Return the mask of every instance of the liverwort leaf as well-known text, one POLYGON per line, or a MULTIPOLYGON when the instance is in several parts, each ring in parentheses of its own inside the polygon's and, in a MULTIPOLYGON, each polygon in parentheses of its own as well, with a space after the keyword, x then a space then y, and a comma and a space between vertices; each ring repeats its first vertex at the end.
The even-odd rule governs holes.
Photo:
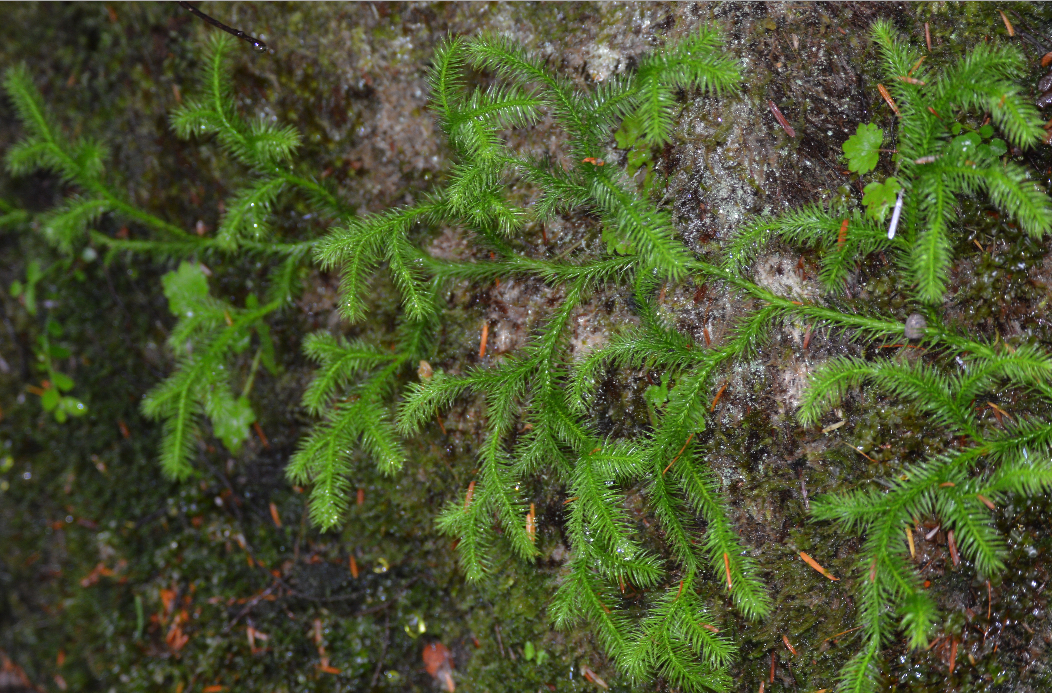
POLYGON ((171 312, 181 317, 188 313, 192 313, 196 303, 208 296, 208 288, 207 277, 199 265, 183 261, 177 270, 169 272, 162 277, 163 291, 169 302, 171 312))
POLYGON ((842 146, 845 155, 849 161, 849 170, 861 174, 871 171, 876 167, 879 157, 879 152, 884 136, 882 130, 872 123, 859 125, 855 134, 847 139, 842 146))
POLYGON ((231 398, 223 402, 221 408, 214 412, 212 419, 213 429, 215 434, 231 452, 237 452, 248 435, 248 427, 257 419, 246 396, 242 396, 235 400, 231 398))
POLYGON ((41 396, 41 404, 45 411, 51 411, 55 409, 59 403, 60 399, 59 391, 53 388, 49 388, 45 390, 41 396))
POLYGON ((895 204, 898 194, 903 189, 897 178, 889 177, 883 183, 873 182, 865 186, 862 202, 867 208, 867 213, 870 218, 879 221, 883 220, 890 208, 895 204))
POLYGON ((59 391, 67 391, 72 389, 74 385, 72 378, 65 374, 57 372, 53 374, 53 383, 59 391))

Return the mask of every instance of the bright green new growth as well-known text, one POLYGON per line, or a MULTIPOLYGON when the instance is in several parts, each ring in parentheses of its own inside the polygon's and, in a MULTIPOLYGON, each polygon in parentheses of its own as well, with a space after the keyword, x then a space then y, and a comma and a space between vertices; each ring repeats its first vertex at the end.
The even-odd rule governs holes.
POLYGON ((228 362, 230 356, 243 352, 250 344, 252 330, 256 332, 261 342, 254 365, 258 366, 262 353, 274 351, 263 318, 281 306, 280 300, 261 307, 252 295, 243 311, 209 295, 206 274, 201 266, 183 262, 176 271, 166 274, 162 280, 171 311, 180 318, 169 336, 168 345, 179 359, 177 371, 148 393, 143 402, 143 413, 152 419, 164 421, 164 433, 161 446, 161 463, 166 475, 183 480, 193 472, 190 464, 197 435, 197 422, 203 413, 212 421, 213 431, 229 450, 236 453, 248 435, 248 427, 256 419, 247 397, 255 371, 254 367, 242 394, 236 398, 231 387, 228 362))
MULTIPOLYGON (((926 353, 913 359, 902 353, 892 359, 832 358, 813 373, 798 415, 802 424, 811 425, 860 386, 869 385, 897 399, 913 403, 949 435, 968 440, 965 445, 911 465, 884 490, 866 489, 812 501, 815 519, 835 522, 866 536, 858 564, 860 590, 858 616, 863 635, 862 649, 843 669, 838 690, 862 693, 878 690, 881 651, 901 627, 911 648, 925 648, 939 614, 908 554, 906 532, 918 519, 934 514, 953 535, 957 548, 987 578, 1004 568, 1005 544, 993 526, 990 510, 1010 493, 1035 494, 1052 490, 1052 424, 1038 416, 1052 401, 1052 355, 1031 344, 1017 347, 966 338, 938 324, 935 309, 927 312, 926 353), (1017 413, 1000 428, 978 418, 975 402, 992 401, 1007 391, 1022 394, 1022 407, 1030 406, 1034 414, 1017 413)), ((885 22, 875 24, 873 34, 882 51, 891 91, 901 113, 897 160, 904 199, 898 233, 891 241, 877 225, 898 191, 883 190, 893 179, 867 186, 865 199, 869 214, 813 206, 776 218, 762 219, 742 229, 728 247, 724 270, 733 274, 732 283, 759 299, 761 290, 741 275, 772 238, 817 250, 822 260, 821 281, 832 294, 841 293, 847 274, 864 255, 890 248, 898 257, 904 283, 914 281, 918 300, 936 304, 943 299, 954 240, 952 230, 959 195, 983 195, 1033 236, 1043 234, 1052 226, 1052 203, 1021 166, 995 158, 1006 150, 990 126, 970 128, 953 119, 986 112, 1013 146, 1030 147, 1041 139, 1040 119, 1012 81, 1023 73, 1023 58, 1014 48, 981 44, 938 77, 918 68, 917 58, 885 22), (894 79, 909 74, 921 84, 894 79)), ((817 327, 860 329, 865 340, 903 340, 903 324, 891 318, 869 318, 803 304, 786 310, 818 321, 817 327)), ((878 139, 862 128, 843 148, 857 170, 869 169, 878 139)))

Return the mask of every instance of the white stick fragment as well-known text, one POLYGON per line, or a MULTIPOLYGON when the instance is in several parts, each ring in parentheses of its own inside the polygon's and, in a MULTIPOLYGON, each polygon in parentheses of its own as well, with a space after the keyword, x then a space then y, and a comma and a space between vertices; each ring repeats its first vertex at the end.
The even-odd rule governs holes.
POLYGON ((894 209, 888 232, 888 239, 891 240, 894 238, 901 213, 904 195, 904 190, 900 190, 897 199, 894 209))

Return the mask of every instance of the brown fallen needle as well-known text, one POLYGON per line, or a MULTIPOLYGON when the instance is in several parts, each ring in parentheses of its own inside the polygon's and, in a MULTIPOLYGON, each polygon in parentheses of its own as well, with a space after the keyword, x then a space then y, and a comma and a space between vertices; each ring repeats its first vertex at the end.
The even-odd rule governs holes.
POLYGON ((895 102, 886 88, 882 84, 878 84, 878 90, 882 97, 891 108, 896 116, 902 116, 895 102))
POLYGON ((802 560, 815 570, 832 581, 838 581, 839 579, 831 574, 822 566, 806 553, 801 551, 799 554, 802 560))
POLYGON ((795 138, 795 131, 774 102, 770 100, 768 101, 770 109, 777 121, 791 138, 795 138))
POLYGON ((949 530, 947 533, 947 538, 948 546, 952 561, 955 567, 960 564, 960 559, 956 544, 953 530, 949 530))
POLYGON ((588 667, 582 664, 581 672, 585 679, 605 690, 609 689, 609 685, 592 670, 588 667))
MULTIPOLYGON (((1015 31, 1013 26, 1003 11, 999 10, 998 11, 1003 21, 1009 36, 1011 37, 1015 37, 1015 31)), ((951 673, 952 671, 952 664, 951 666, 951 673)))

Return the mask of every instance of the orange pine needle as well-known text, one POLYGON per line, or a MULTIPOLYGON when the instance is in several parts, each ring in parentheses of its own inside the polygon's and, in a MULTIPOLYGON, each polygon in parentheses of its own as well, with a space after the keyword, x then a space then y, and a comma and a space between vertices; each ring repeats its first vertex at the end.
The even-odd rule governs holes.
MULTIPOLYGON (((1014 38, 1015 32, 1014 28, 1009 20, 1003 11, 999 10, 998 11, 1003 21, 1009 36, 1014 38)), ((951 663, 951 674, 953 669, 951 663)))
POLYGON ((992 511, 996 511, 996 507, 994 503, 982 495, 977 493, 977 498, 992 511))
POLYGON ((801 551, 799 554, 802 560, 815 570, 832 581, 838 581, 839 579, 831 574, 822 566, 806 553, 801 551))
POLYGON ((878 461, 868 455, 860 449, 854 446, 849 444, 849 448, 850 447, 871 462, 875 463, 878 461))
POLYGON ((277 528, 281 528, 282 524, 276 504, 272 501, 269 505, 269 508, 272 519, 277 528))
POLYGON ((838 242, 837 240, 838 249, 842 249, 846 242, 847 236, 847 232, 849 225, 849 219, 845 218, 842 222, 838 235, 838 242))
POLYGON ((356 502, 358 506, 364 505, 365 500, 365 492, 363 488, 358 488, 356 496, 356 502))
POLYGON ((783 634, 782 637, 784 643, 787 648, 792 654, 793 656, 797 656, 797 652, 788 639, 786 635, 783 634))
POLYGON ((987 402, 988 406, 992 409, 998 414, 1008 418, 1010 421, 1012 417, 1004 410, 1000 407, 992 402, 987 402))
POLYGON ((957 652, 958 643, 956 639, 951 639, 951 645, 949 667, 949 673, 952 674, 955 668, 955 664, 957 652))
POLYGON ((692 440, 695 434, 691 433, 677 455, 666 467, 661 474, 664 475, 678 460, 692 440))
POLYGON ((911 558, 915 558, 916 555, 915 546, 913 535, 911 527, 907 526, 905 529, 909 548, 910 552, 911 558))
POLYGON ((479 355, 480 359, 484 358, 485 354, 489 331, 488 322, 484 322, 482 328, 480 344, 479 355))
POLYGON ((535 508, 535 504, 531 502, 529 512, 526 517, 526 521, 525 530, 532 544, 536 542, 536 529, 535 508))
POLYGON ((729 558, 729 554, 725 552, 723 556, 725 567, 728 589, 732 589, 732 578, 731 574, 729 558))
POLYGON ((352 554, 349 559, 349 568, 354 579, 358 579, 359 573, 358 566, 355 558, 352 554))
POLYGON ((467 512, 467 511, 472 499, 475 486, 475 482, 474 480, 469 483, 466 496, 464 507, 464 511, 467 512))
POLYGON ((929 52, 932 50, 932 44, 930 30, 929 25, 926 21, 924 25, 925 29, 925 36, 927 48, 929 52))
POLYGON ((927 56, 923 56, 919 59, 918 59, 908 72, 906 76, 911 76, 914 71, 925 61, 927 56))
POLYGON ((848 633, 853 632, 862 628, 862 626, 858 626, 838 633, 823 640, 822 642, 825 642, 829 640, 832 640, 840 636, 848 633))
POLYGON ((260 425, 258 422, 253 422, 253 427, 261 442, 265 448, 269 448, 269 442, 260 425))
POLYGON ((901 114, 889 92, 882 84, 878 84, 878 90, 883 98, 897 116, 901 117, 901 114))
POLYGON ((710 412, 714 412, 717 404, 727 387, 729 383, 725 383, 720 389, 717 393, 711 405, 710 412))

